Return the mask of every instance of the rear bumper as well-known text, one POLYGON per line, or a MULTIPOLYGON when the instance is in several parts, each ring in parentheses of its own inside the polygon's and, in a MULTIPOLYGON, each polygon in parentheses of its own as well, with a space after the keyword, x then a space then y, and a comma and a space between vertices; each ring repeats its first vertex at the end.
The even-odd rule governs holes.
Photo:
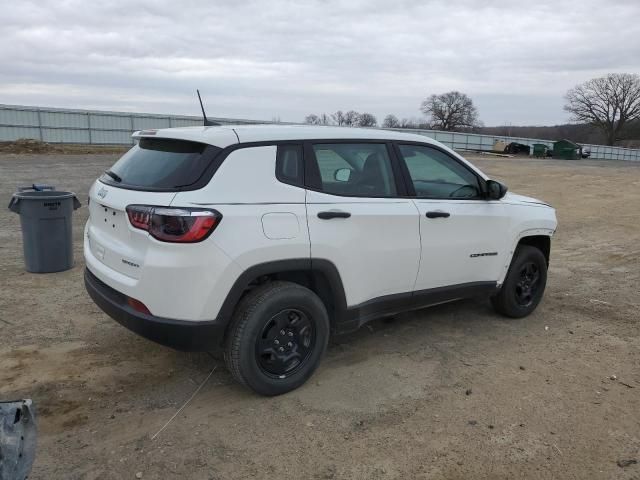
POLYGON ((85 287, 91 298, 102 310, 119 323, 134 332, 150 340, 175 349, 185 351, 205 351, 219 348, 222 344, 226 327, 226 322, 216 320, 210 321, 190 321, 169 319, 141 313, 130 307, 127 303, 127 296, 110 287, 100 280, 87 268, 84 275, 85 287))

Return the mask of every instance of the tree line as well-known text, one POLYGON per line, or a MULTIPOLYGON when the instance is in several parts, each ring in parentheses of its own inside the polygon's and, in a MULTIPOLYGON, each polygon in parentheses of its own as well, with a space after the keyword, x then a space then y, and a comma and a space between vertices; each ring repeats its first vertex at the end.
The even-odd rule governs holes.
MULTIPOLYGON (((569 113, 574 124, 562 125, 551 127, 484 127, 480 120, 478 111, 470 97, 464 93, 455 91, 431 95, 420 104, 419 110, 425 115, 424 119, 406 118, 400 119, 391 113, 383 119, 381 126, 385 128, 412 128, 481 133, 512 136, 529 136, 533 138, 553 139, 568 138, 580 143, 629 144, 629 139, 640 139, 640 74, 614 73, 603 77, 595 78, 574 87, 566 93, 564 109, 569 113)), ((360 113, 353 110, 345 112, 339 110, 332 114, 310 114, 305 119, 306 124, 369 127, 378 126, 377 118, 372 113, 360 113)))
MULTIPOLYGON (((478 120, 478 112, 471 99, 464 93, 454 91, 438 95, 432 95, 421 104, 420 111, 429 117, 428 119, 404 118, 400 119, 394 114, 386 115, 380 126, 386 128, 428 129, 447 130, 475 129, 481 125, 478 120)), ((339 110, 331 114, 310 114, 305 117, 305 123, 316 125, 331 125, 353 127, 374 127, 379 125, 376 116, 370 113, 362 113, 352 110, 345 112, 339 110)))
POLYGON ((339 110, 334 113, 330 114, 323 113, 318 115, 315 114, 311 114, 305 117, 305 123, 316 125, 332 125, 352 127, 372 127, 377 126, 377 119, 373 114, 367 113, 361 113, 351 110, 345 112, 339 110))
MULTIPOLYGON (((312 114, 305 116, 305 123, 316 125, 327 125, 353 127, 374 127, 378 126, 378 121, 376 116, 370 113, 362 113, 352 110, 345 112, 339 110, 330 114, 323 113, 318 115, 312 114)), ((428 129, 432 126, 425 121, 414 118, 404 118, 400 119, 392 114, 388 114, 383 120, 380 126, 384 128, 396 128, 428 129)))

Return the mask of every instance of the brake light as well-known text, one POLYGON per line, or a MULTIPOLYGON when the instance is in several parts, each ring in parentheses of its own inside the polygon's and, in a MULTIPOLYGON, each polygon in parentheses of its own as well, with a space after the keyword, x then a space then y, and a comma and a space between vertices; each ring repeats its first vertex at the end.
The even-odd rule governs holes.
POLYGON ((207 238, 215 229, 222 219, 222 215, 217 210, 185 208, 158 207, 142 205, 128 205, 126 209, 130 223, 133 227, 147 231, 152 236, 160 241, 178 243, 192 243, 199 242, 207 238))
POLYGON ((132 225, 137 228, 145 230, 149 230, 149 227, 153 210, 153 207, 141 206, 131 205, 133 206, 127 206, 126 210, 130 221, 132 225))

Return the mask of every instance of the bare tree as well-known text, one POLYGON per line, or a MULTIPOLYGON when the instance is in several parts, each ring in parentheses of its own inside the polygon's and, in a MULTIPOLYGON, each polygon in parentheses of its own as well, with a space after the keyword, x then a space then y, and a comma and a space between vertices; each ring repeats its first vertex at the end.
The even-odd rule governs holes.
POLYGON ((344 125, 351 126, 356 126, 359 124, 359 120, 360 114, 353 110, 349 110, 351 111, 346 112, 344 116, 344 125))
POLYGON ((305 122, 306 124, 319 125, 320 123, 320 118, 315 114, 310 114, 305 117, 305 122))
POLYGON ((331 125, 332 123, 332 121, 331 116, 328 115, 324 113, 323 113, 319 115, 319 124, 322 125, 331 125))
POLYGON ((341 126, 345 125, 345 114, 340 110, 339 110, 334 113, 331 116, 333 120, 336 125, 341 126))
POLYGON ((382 127, 387 128, 399 128, 400 126, 400 122, 396 116, 392 114, 390 114, 385 117, 383 122, 382 127))
POLYGON ((330 116, 324 113, 319 115, 313 114, 307 115, 305 118, 305 123, 315 125, 332 125, 332 120, 330 116))
POLYGON ((417 123, 414 119, 404 118, 400 120, 399 125, 400 128, 413 129, 417 128, 417 123))
POLYGON ((572 114, 572 120, 588 123, 598 128, 605 134, 608 145, 614 145, 621 137, 621 133, 626 124, 640 117, 640 76, 636 74, 614 73, 603 77, 592 79, 569 90, 565 96, 566 103, 564 109, 572 114))
POLYGON ((375 126, 377 125, 377 121, 376 117, 372 114, 368 113, 362 113, 359 117, 358 122, 358 126, 363 127, 370 127, 375 126))
POLYGON ((432 95, 421 104, 420 110, 426 115, 430 117, 431 128, 450 131, 465 128, 472 128, 478 123, 478 113, 470 97, 463 93, 456 91, 452 91, 438 95, 432 95))

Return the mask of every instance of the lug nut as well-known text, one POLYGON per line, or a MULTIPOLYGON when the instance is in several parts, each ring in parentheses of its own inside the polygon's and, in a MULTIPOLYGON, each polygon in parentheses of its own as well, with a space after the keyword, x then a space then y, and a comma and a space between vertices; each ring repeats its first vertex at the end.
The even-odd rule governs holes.
POLYGON ((284 351, 284 347, 280 347, 277 349, 281 352, 283 352, 284 351))
POLYGON ((294 336, 293 335, 293 332, 290 331, 286 334, 290 337, 294 336))
POLYGON ((280 343, 278 339, 275 339, 274 342, 275 345, 279 345, 280 343))
POLYGON ((280 335, 285 335, 285 333, 286 333, 284 329, 283 329, 281 330, 280 331, 280 335))
POLYGON ((292 342, 288 342, 287 345, 290 349, 293 345, 292 342))

